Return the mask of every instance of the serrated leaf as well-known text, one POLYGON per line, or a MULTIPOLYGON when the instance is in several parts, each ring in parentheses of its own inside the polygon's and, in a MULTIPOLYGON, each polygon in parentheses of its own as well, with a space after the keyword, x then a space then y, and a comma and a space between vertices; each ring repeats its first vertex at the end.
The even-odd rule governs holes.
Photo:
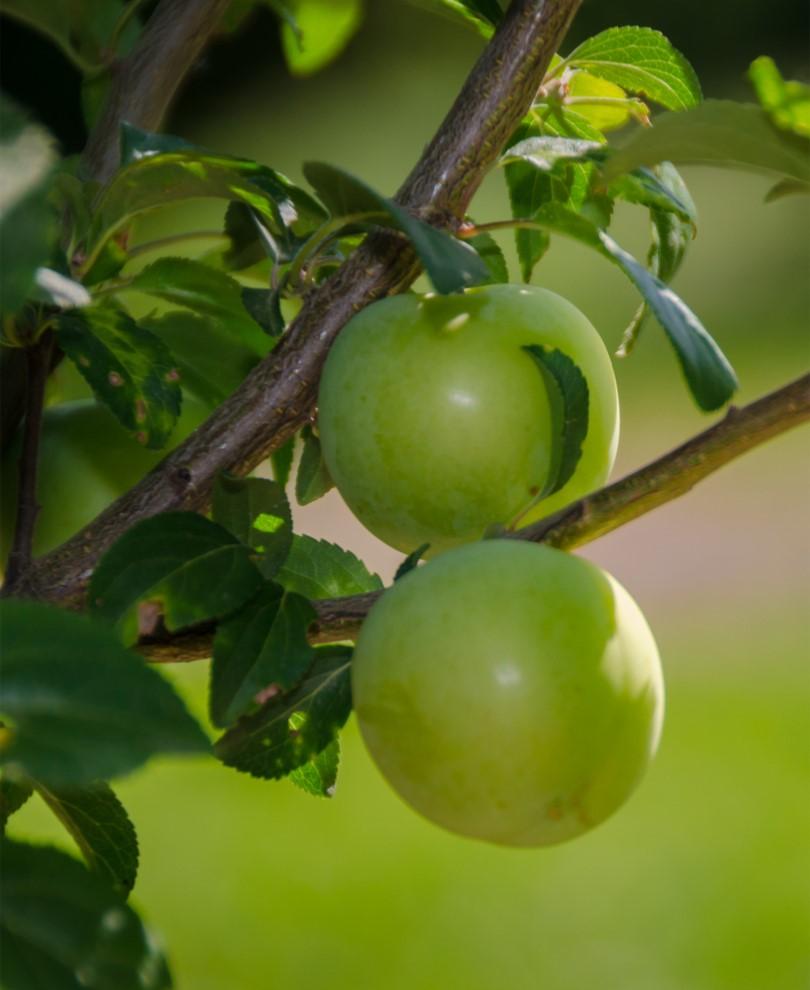
POLYGON ((726 403, 737 389, 737 379, 727 359, 698 318, 680 298, 660 279, 648 271, 605 232, 584 217, 550 203, 535 214, 535 220, 549 229, 578 240, 597 251, 617 265, 634 284, 665 331, 676 353, 695 401, 705 411, 714 410, 726 403))
POLYGON ((33 792, 33 787, 27 779, 15 780, 10 778, 3 774, 0 778, 0 837, 4 834, 8 819, 25 804, 33 792))
POLYGON ((220 619, 235 611, 255 594, 262 585, 262 578, 253 561, 253 553, 225 529, 193 512, 168 512, 142 521, 131 528, 107 551, 93 573, 88 590, 89 607, 95 615, 112 623, 125 645, 136 643, 140 637, 155 634, 159 620, 171 632, 210 620, 220 619))
POLYGON ((267 702, 258 713, 243 718, 217 741, 214 752, 224 764, 257 777, 276 780, 308 762, 332 742, 351 711, 350 663, 352 654, 350 648, 333 646, 318 648, 311 668, 304 680, 288 694, 276 696, 267 702))
POLYGON ((572 72, 567 82, 566 106, 575 106, 577 114, 602 133, 622 127, 634 116, 639 117, 647 115, 647 108, 641 101, 628 98, 626 93, 619 85, 581 70, 572 72))
MULTIPOLYGON (((302 790, 314 796, 331 798, 334 794, 335 790, 340 760, 340 741, 336 738, 310 761, 294 770, 289 775, 289 779, 302 790)), ((290 720, 295 728, 296 717, 290 720)))
POLYGON ((104 877, 114 890, 125 895, 133 888, 138 871, 139 850, 135 829, 124 807, 107 783, 97 782, 84 787, 68 787, 56 788, 37 782, 36 789, 75 840, 90 869, 104 877))
POLYGON ((242 299, 242 286, 229 275, 192 259, 163 257, 150 264, 135 276, 128 288, 149 294, 190 310, 197 314, 213 317, 231 334, 233 339, 248 347, 260 358, 268 351, 268 343, 260 328, 244 307, 242 299))
POLYGON ((287 589, 313 600, 346 596, 382 589, 383 585, 378 575, 370 573, 362 562, 351 552, 325 540, 317 540, 310 536, 295 534, 289 554, 275 580, 287 589))
POLYGON ((298 468, 295 491, 297 502, 301 505, 306 505, 320 498, 333 488, 334 484, 322 455, 321 445, 319 439, 309 427, 305 427, 300 433, 303 440, 303 448, 298 468))
POLYGON ((773 122, 779 127, 805 137, 810 137, 810 86, 796 81, 787 81, 783 79, 773 60, 766 56, 761 56, 752 62, 748 74, 760 103, 770 116, 773 122))
POLYGON ((265 578, 273 577, 287 559, 293 541, 292 520, 290 506, 283 488, 278 482, 260 478, 240 478, 222 474, 217 478, 212 497, 212 519, 254 552, 254 562, 265 578))
POLYGON ((123 165, 99 196, 86 247, 91 262, 113 234, 142 212, 179 200, 206 197, 242 202, 255 210, 283 245, 289 240, 294 248, 327 219, 324 210, 311 196, 281 173, 253 161, 211 153, 179 143, 174 149, 166 150, 172 140, 168 136, 136 132, 130 126, 128 141, 138 147, 137 157, 123 165))
POLYGON ((3 867, 3 911, 0 932, 0 979, 5 990, 31 990, 36 987, 54 990, 163 990, 172 986, 167 964, 153 937, 144 928, 138 916, 107 883, 76 860, 55 848, 29 845, 4 839, 1 846, 3 867))
MULTIPOLYGON (((140 319, 140 326, 153 333, 169 347, 179 372, 183 388, 194 395, 211 408, 218 406, 237 388, 259 360, 254 348, 247 346, 227 330, 225 323, 186 311, 176 310, 159 316, 151 315, 140 319)), ((268 347, 272 343, 264 336, 268 347)))
POLYGON ((268 690, 274 693, 292 688, 304 676, 312 661, 314 653, 307 640, 307 630, 315 618, 315 613, 308 600, 269 581, 259 594, 234 616, 219 624, 215 635, 211 673, 210 710, 212 722, 221 727, 231 725, 236 719, 259 706, 268 690))
MULTIPOLYGON (((686 188, 680 179, 678 192, 673 187, 672 183, 666 182, 656 170, 642 167, 616 179, 610 186, 609 193, 613 198, 620 198, 628 202, 644 206, 651 210, 676 214, 693 232, 696 219, 696 209, 689 194, 683 195, 686 188)), ((674 171, 674 167, 669 163, 661 163, 661 166, 668 166, 674 171)))
POLYGON ((125 428, 148 449, 163 447, 171 434, 180 412, 181 394, 178 371, 172 355, 165 343, 150 331, 139 325, 125 312, 110 305, 100 304, 60 314, 57 324, 57 343, 72 360, 99 400, 108 406, 125 428))
POLYGON ((0 751, 0 759, 12 770, 52 786, 81 785, 129 772, 157 753, 194 753, 208 751, 208 740, 168 683, 140 657, 124 649, 109 628, 86 617, 35 603, 7 600, 0 604, 2 623, 2 679, 0 683, 0 715, 7 720, 6 738, 0 751))
POLYGON ((56 152, 52 136, 43 128, 28 121, 27 116, 3 95, 0 99, 0 243, 3 261, 0 265, 0 308, 5 314, 18 311, 33 290, 37 267, 47 263, 57 234, 56 219, 47 199, 56 161, 56 152))
POLYGON ((534 360, 543 374, 550 402, 552 421, 552 450, 548 479, 538 499, 546 498, 562 488, 572 477, 582 454, 582 447, 588 430, 589 416, 589 392, 587 382, 581 370, 573 360, 558 349, 546 348, 540 345, 528 345, 523 348, 534 360))
POLYGON ((682 54, 659 32, 649 28, 628 26, 611 28, 584 41, 565 59, 566 63, 585 69, 591 74, 614 83, 631 92, 640 93, 671 110, 681 110, 697 105, 701 99, 700 85, 693 68, 682 54))
POLYGON ((430 547, 430 543, 424 543, 417 548, 405 557, 396 570, 393 580, 396 582, 415 569, 424 555, 430 547))
POLYGON ((767 113, 758 106, 721 100, 706 100, 700 106, 678 113, 664 113, 657 117, 652 127, 638 129, 611 144, 611 153, 602 167, 602 175, 607 182, 640 166, 669 161, 675 164, 703 164, 759 171, 805 183, 810 183, 810 144, 807 140, 779 129, 772 124, 767 113))
POLYGON ((284 20, 281 25, 282 48, 289 68, 293 75, 302 77, 311 75, 321 70, 337 58, 360 27, 363 13, 363 0, 288 0, 287 4, 294 20, 294 25, 284 20))
POLYGON ((559 163, 582 162, 593 152, 598 152, 602 147, 602 143, 592 140, 552 135, 541 135, 535 129, 533 135, 524 138, 508 148, 501 158, 501 164, 507 164, 521 160, 544 172, 552 172, 559 163))
POLYGON ((445 294, 459 291, 468 286, 488 282, 489 272, 486 265, 472 248, 448 234, 416 218, 393 201, 377 193, 360 180, 340 169, 324 163, 307 162, 303 169, 305 176, 334 216, 348 216, 360 214, 377 214, 374 223, 388 224, 403 232, 409 239, 437 292, 445 294))

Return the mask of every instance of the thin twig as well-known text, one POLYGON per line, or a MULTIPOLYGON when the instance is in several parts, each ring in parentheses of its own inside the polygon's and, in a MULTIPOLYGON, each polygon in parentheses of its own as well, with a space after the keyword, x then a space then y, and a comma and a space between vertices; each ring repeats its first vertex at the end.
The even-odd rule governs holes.
MULTIPOLYGON (((86 580, 101 555, 133 523, 163 511, 205 508, 216 476, 224 470, 244 476, 289 439, 311 416, 322 366, 331 342, 351 316, 377 298, 404 290, 420 271, 414 253, 400 234, 384 231, 372 233, 341 269, 309 295, 281 342, 197 431, 133 488, 72 539, 32 565, 18 588, 22 595, 81 607, 86 580)), ((500 26, 473 69, 438 132, 398 194, 398 202, 437 225, 454 229, 463 217, 472 196, 534 98, 548 64, 564 36, 580 0, 513 0, 500 26)))
MULTIPOLYGON (((566 549, 572 549, 594 540, 669 501, 686 493, 699 482, 733 459, 779 434, 810 420, 810 378, 810 373, 742 408, 730 408, 723 420, 643 468, 536 523, 510 534, 506 538, 527 540, 566 549)), ((355 639, 368 611, 383 592, 371 593, 313 602, 319 618, 311 630, 311 642, 324 643, 355 639)), ((213 631, 209 630, 176 635, 165 641, 140 644, 139 650, 150 660, 156 662, 190 661, 210 657, 213 631)))
POLYGON ((19 464, 17 509, 13 541, 7 564, 5 581, 2 591, 4 596, 13 592, 15 583, 21 573, 31 562, 35 526, 40 507, 37 497, 38 456, 46 385, 51 362, 53 343, 53 332, 47 329, 34 344, 26 349, 27 368, 25 420, 21 454, 19 464))

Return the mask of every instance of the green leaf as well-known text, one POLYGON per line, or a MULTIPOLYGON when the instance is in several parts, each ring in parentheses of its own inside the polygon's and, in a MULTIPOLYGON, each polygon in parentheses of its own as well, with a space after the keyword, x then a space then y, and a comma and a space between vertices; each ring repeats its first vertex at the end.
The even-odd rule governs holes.
POLYGON ((271 698, 257 713, 242 719, 219 739, 215 746, 215 753, 224 764, 257 777, 277 779, 304 765, 331 744, 348 717, 351 707, 350 666, 352 649, 342 646, 316 648, 314 662, 305 679, 291 692, 271 698))
MULTIPOLYGON (((140 326, 157 336, 170 349, 184 388, 212 408, 218 406, 237 388, 259 360, 254 349, 232 335, 225 322, 179 309, 159 316, 151 315, 140 320, 140 326)), ((268 346, 272 343, 263 336, 268 346)))
POLYGON ((320 498, 334 487, 334 483, 323 458, 319 439, 310 427, 304 427, 301 434, 304 444, 298 468, 295 491, 297 500, 300 505, 306 505, 320 498))
POLYGON ((214 643, 210 698, 211 721, 221 727, 231 725, 236 719, 257 707, 268 697, 294 686, 308 670, 313 658, 313 649, 307 641, 307 630, 315 618, 315 611, 306 599, 269 581, 258 596, 234 616, 218 625, 214 643))
POLYGON ((100 781, 84 787, 52 787, 36 782, 36 789, 75 840, 90 869, 104 877, 114 890, 125 895, 133 888, 137 875, 139 852, 135 829, 125 809, 109 785, 100 781))
POLYGON ((279 337, 284 331, 286 325, 281 309, 281 296, 279 291, 275 289, 241 288, 241 300, 245 310, 262 329, 265 333, 273 337, 279 337))
POLYGON ((322 224, 326 217, 322 207, 308 194, 279 172, 253 161, 215 154, 189 147, 183 141, 171 148, 176 139, 140 132, 134 137, 130 126, 127 139, 130 147, 137 144, 136 156, 117 172, 98 200, 86 248, 89 258, 88 268, 107 239, 141 213, 175 201, 192 198, 216 198, 245 203, 256 211, 283 246, 289 241, 292 249, 322 224))
POLYGON ((8 777, 4 774, 0 779, 0 837, 4 835, 6 826, 9 818, 25 804, 34 791, 32 785, 26 779, 16 780, 8 777))
POLYGON ((548 480, 537 500, 545 498, 558 491, 570 480, 581 457, 583 444, 588 431, 589 413, 589 392, 586 380, 581 370, 572 359, 558 349, 551 350, 540 345, 528 345, 523 348, 534 360, 540 369, 545 380, 550 401, 552 417, 553 447, 548 480))
POLYGON ((669 163, 661 163, 657 170, 642 167, 618 178, 610 185, 609 194, 613 197, 622 199, 658 212, 674 213, 687 225, 692 235, 696 221, 696 208, 683 182, 678 175, 678 189, 661 177, 661 170, 666 167, 675 173, 674 167, 669 163))
MULTIPOLYGON (((292 771, 289 775, 289 779, 301 789, 314 796, 330 798, 334 795, 340 760, 340 741, 336 738, 310 761, 292 771)), ((293 716, 291 723, 296 728, 297 716, 293 716)))
POLYGON ((591 153, 600 151, 604 145, 598 141, 552 135, 540 135, 536 128, 530 128, 531 136, 523 138, 509 148, 501 157, 501 164, 508 164, 521 160, 544 172, 552 172, 559 163, 578 162, 586 161, 591 153))
POLYGON ((700 408, 706 411, 717 409, 730 399, 737 387, 737 380, 731 365, 698 318, 670 288, 618 245, 605 231, 600 229, 586 218, 550 203, 535 214, 535 220, 549 229, 578 240, 592 248, 617 265, 634 284, 663 328, 675 350, 691 392, 700 408))
POLYGON ((621 174, 642 166, 667 161, 677 164, 704 164, 758 171, 806 183, 810 182, 810 142, 773 126, 766 111, 754 105, 720 100, 707 100, 698 107, 684 112, 660 114, 651 128, 638 128, 626 137, 617 139, 602 169, 605 180, 609 182, 621 174))
POLYGON ((286 489, 289 479, 293 460, 295 443, 295 438, 291 437, 288 441, 270 454, 270 459, 274 478, 283 489, 286 489))
POLYGON ((362 21, 363 9, 362 0, 287 0, 287 5, 295 21, 294 25, 285 20, 281 25, 282 48, 291 74, 298 76, 309 76, 319 71, 333 61, 344 49, 359 28, 362 21))
POLYGON ((752 62, 748 74, 760 103, 770 116, 773 122, 779 127, 805 137, 810 137, 810 86, 796 81, 784 81, 772 58, 761 56, 752 62))
POLYGON ((459 291, 470 285, 484 283, 489 280, 489 270, 477 253, 468 245, 416 218, 393 201, 377 193, 360 180, 340 169, 324 163, 307 162, 303 169, 305 176, 335 217, 362 214, 379 214, 374 223, 388 224, 403 232, 410 240, 436 290, 444 294, 459 291))
POLYGON ((5 990, 162 990, 172 986, 166 960, 136 914, 107 883, 76 860, 55 848, 29 845, 5 839, 0 847, 3 865, 3 912, 0 933, 0 979, 5 990))
POLYGON ((7 734, 0 751, 0 757, 11 769, 53 786, 80 785, 132 771, 156 753, 192 753, 208 751, 208 741, 169 684, 140 657, 124 649, 109 628, 84 616, 34 603, 6 600, 0 606, 3 639, 2 676, 0 683, 0 714, 7 723, 7 734))
POLYGON ((413 4, 426 8, 438 14, 444 15, 447 19, 459 22, 473 29, 483 38, 488 40, 493 34, 493 25, 488 19, 482 18, 475 8, 475 0, 410 0, 413 4))
POLYGON ((509 274, 506 260, 500 247, 490 233, 484 231, 465 241, 480 255, 489 271, 491 283, 509 283, 509 274))
POLYGON ((419 562, 430 547, 430 543, 424 543, 409 554, 405 558, 398 567, 394 576, 394 582, 399 580, 416 568, 419 562))
POLYGON ((265 578, 273 577, 287 559, 293 540, 291 510, 284 489, 278 482, 260 478, 239 478, 228 475, 219 475, 214 488, 212 500, 212 519, 254 552, 254 561, 265 578))
POLYGON ((178 371, 171 353, 165 343, 148 330, 139 325, 123 311, 110 305, 100 304, 65 312, 57 318, 58 344, 72 360, 99 400, 108 406, 125 428, 147 448, 162 448, 170 436, 180 412, 181 394, 178 371))
POLYGON ((565 59, 565 63, 586 69, 590 74, 614 83, 631 92, 640 93, 671 110, 681 110, 697 105, 701 99, 701 90, 697 76, 686 58, 659 32, 649 28, 628 26, 608 29, 584 41, 565 59))
POLYGON ((567 94, 564 98, 564 108, 575 107, 575 112, 601 133, 624 126, 633 117, 647 121, 649 116, 649 108, 640 100, 628 97, 624 89, 605 79, 599 78, 581 70, 572 71, 567 80, 567 94))
POLYGON ((370 573, 362 562, 353 553, 325 540, 317 540, 307 535, 296 534, 293 538, 292 546, 285 563, 274 579, 287 589, 314 600, 359 594, 382 589, 383 585, 378 575, 370 573))
POLYGON ((149 294, 190 310, 197 314, 213 317, 237 340, 261 358, 269 349, 267 339, 254 319, 249 315, 242 302, 242 286, 233 278, 200 262, 185 258, 163 257, 149 265, 135 276, 128 288, 149 294))
POLYGON ((5 96, 0 96, 0 308, 5 314, 18 311, 34 288, 36 269, 48 262, 57 233, 56 218, 47 200, 56 161, 56 152, 51 135, 41 127, 28 121, 24 113, 5 96))
POLYGON ((88 594, 90 607, 96 615, 113 623, 122 641, 128 645, 154 633, 159 619, 170 632, 229 615, 248 600, 261 588, 262 578, 253 561, 253 553, 222 527, 193 512, 169 512, 142 521, 127 531, 102 558, 91 578, 88 594))

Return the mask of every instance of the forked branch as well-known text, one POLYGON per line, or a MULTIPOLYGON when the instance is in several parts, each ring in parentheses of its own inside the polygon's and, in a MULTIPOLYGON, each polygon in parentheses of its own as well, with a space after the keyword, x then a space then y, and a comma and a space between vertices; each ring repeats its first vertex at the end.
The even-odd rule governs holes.
MULTIPOLYGON (((777 435, 810 420, 810 378, 808 374, 742 408, 731 408, 720 422, 632 474, 576 502, 545 519, 510 534, 508 538, 527 540, 566 549, 572 549, 592 541, 682 495, 728 462, 777 435)), ((319 619, 311 630, 311 641, 317 644, 355 639, 365 617, 382 592, 364 594, 314 602, 319 619)), ((151 661, 172 662, 202 659, 211 655, 212 633, 208 630, 173 636, 164 641, 142 644, 140 649, 151 661)))

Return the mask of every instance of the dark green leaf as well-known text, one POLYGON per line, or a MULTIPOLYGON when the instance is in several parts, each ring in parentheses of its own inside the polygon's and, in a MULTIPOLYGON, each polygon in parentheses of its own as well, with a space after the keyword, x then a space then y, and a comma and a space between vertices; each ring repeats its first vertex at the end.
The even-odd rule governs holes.
POLYGON ((304 175, 330 210, 336 217, 363 214, 379 214, 374 222, 391 225, 402 231, 410 240, 436 290, 443 294, 459 291, 467 286, 489 281, 489 270, 474 250, 464 243, 416 218, 393 201, 377 193, 359 179, 333 166, 323 163, 309 162, 304 165, 304 175))
POLYGON ((223 255, 223 260, 226 267, 237 271, 253 266, 268 256, 267 244, 273 248, 270 257, 276 261, 280 253, 268 231, 261 237, 261 216, 244 203, 233 202, 228 205, 225 216, 224 232, 230 241, 230 245, 223 255))
POLYGON ((47 199, 56 158, 52 137, 42 128, 28 121, 24 113, 3 95, 0 99, 0 214, 0 309, 5 313, 15 313, 33 291, 36 269, 48 262, 57 233, 56 219, 47 199))
MULTIPOLYGON (((685 196, 679 195, 680 191, 676 192, 671 183, 664 181, 654 169, 642 167, 628 174, 618 177, 611 185, 609 191, 611 196, 660 212, 675 213, 693 232, 696 219, 696 212, 694 204, 687 192, 685 196)), ((674 171, 674 166, 663 162, 661 166, 667 166, 674 171)), ((680 185, 684 191, 686 186, 679 180, 680 185)))
POLYGON ((587 219, 550 203, 535 214, 535 220, 549 229, 578 240, 594 249, 619 266, 636 287, 665 331, 676 352, 691 392, 700 408, 709 411, 718 408, 730 399, 737 387, 736 377, 730 364, 698 318, 668 286, 625 251, 605 232, 587 219))
MULTIPOLYGON (((0 779, 0 837, 4 834, 8 819, 24 805, 33 792, 32 785, 26 779, 15 780, 3 775, 0 779)), ((0 732, 7 731, 0 728, 0 732)))
POLYGON ((810 184, 801 182, 794 180, 782 180, 774 185, 769 191, 765 198, 765 202, 772 202, 790 195, 810 195, 810 184))
MULTIPOLYGON (((259 360, 254 349, 232 335, 225 322, 179 309, 160 316, 149 316, 141 319, 140 326, 153 333, 169 347, 179 372, 183 387, 213 409, 235 390, 259 360)), ((268 346, 272 343, 263 336, 268 346)))
POLYGON ((286 588, 310 599, 334 598, 382 589, 383 585, 378 575, 370 573, 362 562, 353 553, 325 540, 318 540, 306 535, 295 535, 288 557, 275 579, 286 588))
POLYGON ((107 880, 114 890, 125 895, 131 891, 137 875, 139 852, 135 829, 125 809, 109 785, 100 781, 84 787, 67 787, 57 788, 36 782, 36 789, 75 840, 89 867, 107 880))
MULTIPOLYGON (((300 788, 311 795, 330 798, 334 795, 340 760, 340 741, 336 738, 310 761, 292 771, 288 778, 300 788)), ((295 715, 291 722, 295 728, 297 718, 295 715)))
POLYGON ((490 283, 509 283, 509 274, 506 260, 500 247, 493 237, 488 232, 482 232, 467 240, 468 244, 478 253, 486 265, 490 273, 490 283))
POLYGON ((249 315, 242 302, 242 286, 233 278, 200 262, 185 258, 163 257, 152 263, 134 277, 129 288, 155 296, 199 314, 213 317, 237 340, 262 357, 267 351, 268 343, 255 320, 249 315))
POLYGON ((340 54, 359 28, 362 21, 363 0, 329 0, 328 4, 320 0, 287 0, 286 4, 295 20, 292 24, 286 17, 281 24, 282 46, 289 70, 296 76, 309 76, 324 68, 340 54))
POLYGON ((160 154, 198 150, 193 144, 178 136, 144 131, 123 120, 120 127, 120 142, 121 168, 145 158, 149 158, 160 154))
POLYGON ((254 560, 261 573, 267 578, 274 576, 287 559, 293 540, 291 511, 284 489, 278 482, 260 478, 240 478, 220 474, 214 487, 212 503, 212 517, 215 522, 229 531, 254 552, 254 560))
POLYGON ((8 600, 0 604, 3 650, 0 689, 0 714, 6 719, 9 734, 0 755, 10 768, 53 786, 79 785, 125 773, 143 764, 151 755, 167 752, 204 752, 209 748, 205 736, 168 683, 140 657, 124 649, 108 627, 77 614, 32 603, 8 600))
POLYGON ((178 371, 171 353, 166 345, 150 331, 140 326, 123 311, 110 305, 99 304, 79 310, 68 311, 61 314, 57 325, 59 345, 71 359, 93 390, 99 400, 108 406, 125 428, 131 432, 140 443, 149 448, 162 448, 170 436, 180 412, 181 394, 178 371))
POLYGON ((779 127, 805 137, 810 137, 810 86, 796 81, 784 81, 772 58, 761 56, 754 61, 749 68, 749 76, 761 105, 768 113, 775 124, 779 127))
POLYGON ((638 128, 625 137, 617 138, 602 169, 606 181, 644 165, 653 165, 666 160, 676 164, 704 164, 760 171, 805 183, 810 182, 810 141, 774 127, 766 112, 758 106, 719 100, 707 100, 699 106, 685 112, 660 114, 651 128, 638 128))
POLYGON ((215 751, 219 759, 227 765, 257 777, 275 779, 285 776, 306 763, 332 743, 348 717, 351 707, 350 665, 351 648, 335 646, 317 648, 315 661, 303 682, 289 693, 271 698, 260 711, 241 720, 217 741, 215 751))
POLYGON ((221 727, 227 726, 274 694, 293 687, 307 671, 313 659, 313 649, 307 642, 307 631, 315 617, 315 611, 306 599, 269 581, 257 596, 233 617, 219 624, 215 635, 211 679, 210 704, 212 722, 221 727))
POLYGON ((572 359, 558 349, 551 349, 538 345, 527 345, 523 349, 529 353, 540 369, 545 380, 550 401, 552 420, 553 446, 548 479, 538 499, 546 498, 562 488, 572 476, 581 457, 583 444, 588 431, 589 411, 589 393, 586 380, 580 369, 572 359))
POLYGON ((136 914, 106 882, 70 856, 51 847, 26 845, 5 839, 2 844, 3 880, 3 912, 0 933, 0 979, 5 990, 166 990, 172 985, 166 961, 136 914))
POLYGON ((565 59, 565 63, 587 69, 590 74, 617 84, 629 91, 642 94, 671 110, 681 110, 697 105, 701 99, 700 85, 693 68, 682 54, 659 32, 649 28, 628 26, 608 29, 584 41, 565 59))
POLYGON ((294 453, 295 439, 293 436, 279 448, 270 454, 270 458, 274 478, 282 488, 286 489, 290 475, 294 453))
POLYGON ((430 547, 429 542, 421 545, 405 557, 397 569, 394 576, 394 583, 416 568, 419 562, 430 547))
POLYGON ((90 607, 98 616, 114 623, 121 640, 128 645, 157 631, 159 619, 170 632, 223 617, 238 609, 259 590, 263 580, 252 559, 253 553, 222 527, 193 512, 169 512, 144 520, 127 531, 104 556, 92 575, 88 594, 90 607))
POLYGON ((319 439, 308 426, 300 432, 304 443, 296 479, 296 499, 300 505, 307 505, 326 494, 334 485, 323 458, 319 439))
POLYGON ((281 297, 279 291, 274 289, 242 288, 241 293, 241 299, 244 309, 261 328, 272 337, 279 337, 285 329, 285 321, 281 309, 281 297))

